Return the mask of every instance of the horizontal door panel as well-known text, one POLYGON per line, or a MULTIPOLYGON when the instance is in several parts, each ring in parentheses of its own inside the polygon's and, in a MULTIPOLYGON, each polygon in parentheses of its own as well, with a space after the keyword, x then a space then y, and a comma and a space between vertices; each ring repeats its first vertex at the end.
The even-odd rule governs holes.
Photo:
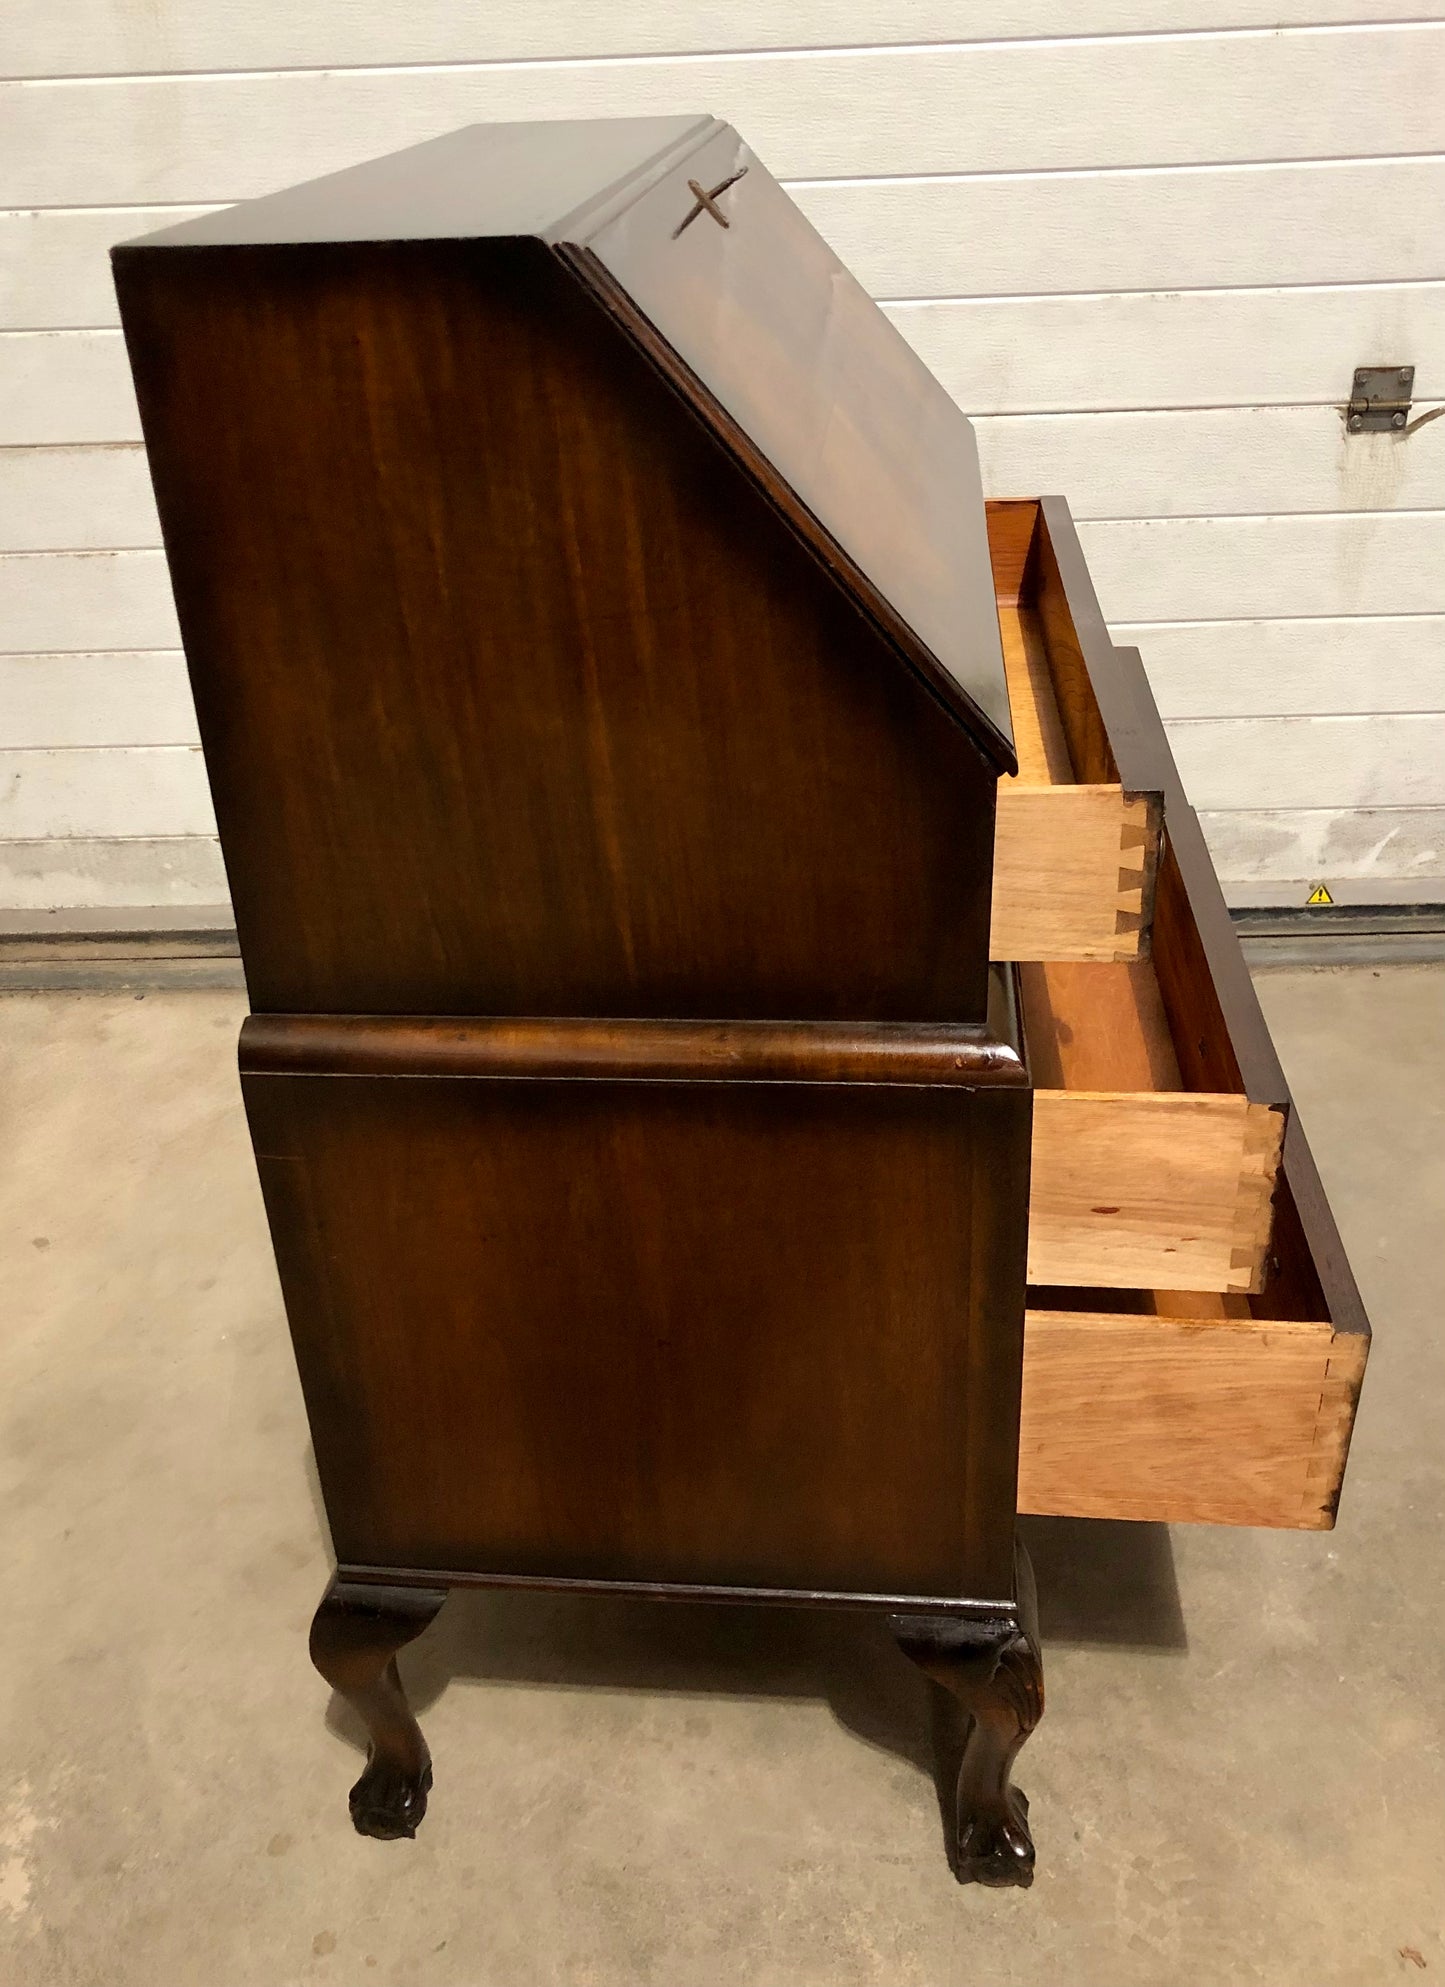
MULTIPOLYGON (((673 54, 693 50, 753 50, 938 41, 941 21, 937 0, 853 0, 843 17, 833 0, 803 0, 782 10, 771 0, 693 0, 684 10, 657 0, 623 0, 604 9, 579 10, 571 0, 512 0, 460 12, 451 0, 414 0, 399 14, 365 7, 276 9, 270 0, 235 0, 223 10, 166 0, 138 9, 128 0, 9 0, 6 41, 8 73, 18 76, 393 65, 673 54)), ((997 0, 983 20, 957 19, 958 39, 1008 39, 1386 21, 1399 17, 1398 0, 1135 0, 997 0)), ((1440 0, 1416 0, 1410 11, 1415 18, 1440 18, 1440 0)))
POLYGON ((329 172, 479 121, 664 114, 703 108, 734 124, 775 174, 798 178, 913 175, 1426 153, 1445 149, 1445 25, 1420 23, 1344 29, 965 44, 408 70, 299 70, 232 76, 121 77, 103 82, 0 84, 0 177, 14 206, 237 200, 329 172))

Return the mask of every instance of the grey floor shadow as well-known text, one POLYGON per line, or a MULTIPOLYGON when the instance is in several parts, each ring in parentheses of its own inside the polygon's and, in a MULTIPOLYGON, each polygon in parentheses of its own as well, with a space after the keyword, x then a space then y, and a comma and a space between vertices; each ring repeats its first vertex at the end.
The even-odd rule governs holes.
MULTIPOLYGON (((413 1708, 421 1715, 451 1683, 519 1683, 542 1687, 825 1701, 841 1724, 856 1736, 926 1772, 931 1771, 930 1713, 924 1681, 896 1648, 882 1615, 848 1611, 683 1603, 517 1590, 457 1590, 425 1635, 401 1653, 399 1663, 413 1708)), ((365 1747, 363 1730, 342 1699, 333 1696, 327 1723, 356 1746, 365 1747)), ((484 1699, 476 1705, 478 1717, 493 1715, 484 1699)))
POLYGON ((1045 1669, 1050 1643, 1081 1647, 1182 1651, 1189 1647, 1168 1527, 1162 1524, 1098 1519, 1025 1517, 1019 1520, 1020 1533, 1036 1574, 1045 1669))
MULTIPOLYGON (((508 1590, 454 1591, 432 1628, 400 1654, 400 1665, 413 1705, 422 1714, 452 1682, 824 1701, 848 1732, 947 1785, 963 1740, 954 1707, 899 1654, 882 1615, 846 1611, 654 1602, 627 1598, 508 1590)), ((1166 1526, 1034 1517, 1020 1522, 1037 1577, 1046 1676, 1049 1645, 1183 1650, 1187 1640, 1166 1526)), ((360 1749, 363 1731, 342 1700, 332 1698, 330 1727, 360 1749)), ((476 1715, 492 1715, 483 1698, 476 1715)))

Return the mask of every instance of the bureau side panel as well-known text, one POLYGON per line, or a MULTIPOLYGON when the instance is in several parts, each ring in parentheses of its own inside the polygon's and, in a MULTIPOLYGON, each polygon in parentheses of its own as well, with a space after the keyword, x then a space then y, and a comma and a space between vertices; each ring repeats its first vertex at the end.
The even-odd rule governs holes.
POLYGON ((613 1580, 932 1597, 1007 1598, 1010 1588, 1021 1361, 1029 1093, 859 1085, 249 1075, 244 1085, 335 1544, 343 1562, 533 1579, 613 1580))
POLYGON ((970 1021, 984 1015, 996 773, 976 745, 666 381, 538 243, 408 242, 118 250, 117 282, 251 1000, 258 1012, 600 1015, 970 1021))

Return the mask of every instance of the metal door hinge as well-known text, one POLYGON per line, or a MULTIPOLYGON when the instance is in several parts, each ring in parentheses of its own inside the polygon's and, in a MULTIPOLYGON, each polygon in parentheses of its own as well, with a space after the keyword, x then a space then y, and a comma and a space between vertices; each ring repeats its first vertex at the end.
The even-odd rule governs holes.
POLYGON ((1407 424, 1412 394, 1415 368, 1407 366, 1358 367, 1354 371, 1352 393, 1347 410, 1346 425, 1350 433, 1402 430, 1407 424))

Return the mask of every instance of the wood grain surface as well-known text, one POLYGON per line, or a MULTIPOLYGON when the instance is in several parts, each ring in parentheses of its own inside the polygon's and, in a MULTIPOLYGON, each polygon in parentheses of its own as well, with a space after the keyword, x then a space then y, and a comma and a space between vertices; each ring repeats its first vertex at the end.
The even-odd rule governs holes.
POLYGON ((1028 1090, 789 1081, 478 1079, 479 1054, 468 1077, 246 1074, 244 1088, 336 1549, 343 1562, 488 1574, 982 1599, 1009 1597, 1024 1264, 1028 1090))
POLYGON ((1020 1509, 1049 1515, 1322 1529, 1332 1525, 1366 1342, 1321 1323, 1030 1309, 1027 1315, 1019 1486, 1020 1509))
POLYGON ((966 1020, 983 1015, 995 775, 971 737, 835 575, 801 545, 783 514, 540 243, 409 242, 394 244, 128 250, 118 265, 209 769, 253 1005, 277 1011, 658 1014, 966 1020), (485 375, 508 388, 477 396, 469 383, 485 375))

